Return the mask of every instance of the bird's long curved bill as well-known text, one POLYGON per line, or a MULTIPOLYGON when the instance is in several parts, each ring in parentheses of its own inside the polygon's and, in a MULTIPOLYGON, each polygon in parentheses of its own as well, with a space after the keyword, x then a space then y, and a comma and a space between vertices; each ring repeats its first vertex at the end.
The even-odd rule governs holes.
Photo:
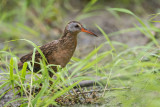
POLYGON ((99 37, 97 35, 90 31, 84 28, 81 28, 81 31, 84 32, 88 33, 97 37, 99 37))

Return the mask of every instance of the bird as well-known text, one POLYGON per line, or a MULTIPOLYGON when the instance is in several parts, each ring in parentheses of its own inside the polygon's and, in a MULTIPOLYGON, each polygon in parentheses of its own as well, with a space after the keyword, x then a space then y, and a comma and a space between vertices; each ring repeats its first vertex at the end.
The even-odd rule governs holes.
MULTIPOLYGON (((75 51, 77 44, 77 37, 78 33, 83 32, 85 32, 89 34, 93 35, 97 37, 98 36, 94 33, 90 31, 83 27, 83 26, 80 22, 76 21, 70 21, 66 26, 62 35, 58 40, 54 40, 40 47, 40 49, 44 55, 47 61, 47 65, 48 64, 60 65, 63 69, 65 67, 68 62, 69 62, 75 51)), ((41 54, 37 51, 35 53, 35 62, 37 63, 34 63, 33 72, 38 72, 41 68, 39 63, 42 58, 41 54)), ((24 62, 28 62, 32 60, 33 51, 25 55, 20 58, 20 62, 18 64, 18 68, 22 68, 24 63, 24 62)), ((57 66, 51 66, 51 68, 55 71, 53 72, 57 72, 57 66)), ((50 70, 49 72, 49 76, 52 77, 53 75, 53 74, 50 70)))

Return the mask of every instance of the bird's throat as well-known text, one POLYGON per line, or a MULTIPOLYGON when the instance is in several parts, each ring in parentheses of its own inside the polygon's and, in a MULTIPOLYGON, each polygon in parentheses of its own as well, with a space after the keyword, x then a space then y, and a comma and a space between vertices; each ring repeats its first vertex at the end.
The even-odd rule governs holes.
POLYGON ((60 39, 61 44, 64 49, 75 50, 75 49, 77 45, 77 34, 68 33, 60 39))

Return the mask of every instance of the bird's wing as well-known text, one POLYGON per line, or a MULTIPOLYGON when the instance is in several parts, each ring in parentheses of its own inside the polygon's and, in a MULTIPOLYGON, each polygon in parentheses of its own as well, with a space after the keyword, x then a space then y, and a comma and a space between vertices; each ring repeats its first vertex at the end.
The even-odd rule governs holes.
MULTIPOLYGON (((55 40, 51 42, 40 47, 41 50, 46 58, 47 60, 47 56, 51 54, 53 54, 51 53, 57 50, 58 40, 55 40)), ((28 53, 30 54, 25 55, 20 58, 21 62, 23 63, 27 61, 31 61, 32 60, 32 56, 33 52, 28 53)), ((35 56, 35 61, 37 61, 42 58, 42 57, 38 51, 36 51, 35 56)))

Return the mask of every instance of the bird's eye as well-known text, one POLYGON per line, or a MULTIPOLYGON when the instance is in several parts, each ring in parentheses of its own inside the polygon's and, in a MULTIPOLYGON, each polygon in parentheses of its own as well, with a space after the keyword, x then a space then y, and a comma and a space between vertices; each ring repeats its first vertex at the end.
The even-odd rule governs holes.
POLYGON ((79 28, 79 25, 75 25, 76 28, 79 28))

